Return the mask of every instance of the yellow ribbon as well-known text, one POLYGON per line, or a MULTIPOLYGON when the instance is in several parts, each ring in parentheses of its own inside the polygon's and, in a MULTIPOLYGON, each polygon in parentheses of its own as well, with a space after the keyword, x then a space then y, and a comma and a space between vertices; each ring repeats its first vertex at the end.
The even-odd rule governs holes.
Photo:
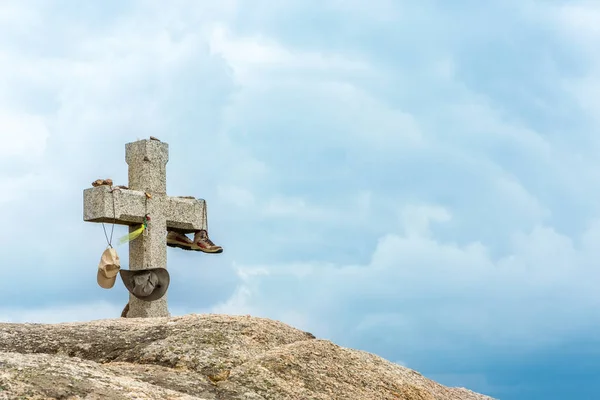
POLYGON ((144 221, 142 225, 137 229, 124 236, 119 239, 119 245, 124 244, 129 242, 135 239, 143 233, 147 226, 147 222, 148 218, 144 216, 144 221))

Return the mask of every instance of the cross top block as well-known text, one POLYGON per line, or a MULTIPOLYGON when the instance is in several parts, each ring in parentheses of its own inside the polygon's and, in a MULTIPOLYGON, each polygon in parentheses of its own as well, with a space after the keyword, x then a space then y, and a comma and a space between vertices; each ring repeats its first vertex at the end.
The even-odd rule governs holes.
POLYGON ((167 143, 162 142, 155 140, 142 140, 126 144, 126 161, 129 166, 129 187, 132 189, 153 192, 159 194, 166 194, 166 165, 169 159, 169 147, 167 143))
MULTIPOLYGON (((150 216, 146 230, 143 234, 129 243, 129 270, 141 270, 151 268, 166 268, 167 264, 166 236, 167 229, 184 233, 192 233, 206 228, 205 211, 206 204, 205 200, 192 197, 172 197, 166 195, 166 165, 168 161, 168 144, 157 140, 151 139, 138 141, 126 144, 126 161, 128 165, 128 189, 113 189, 108 186, 92 187, 84 190, 83 198, 84 202, 83 219, 88 222, 101 222, 128 225, 130 232, 136 229, 142 222, 145 215, 150 216)), ((169 316, 166 300, 166 294, 158 300, 149 302, 140 300, 130 294, 128 317, 160 317, 169 316)))

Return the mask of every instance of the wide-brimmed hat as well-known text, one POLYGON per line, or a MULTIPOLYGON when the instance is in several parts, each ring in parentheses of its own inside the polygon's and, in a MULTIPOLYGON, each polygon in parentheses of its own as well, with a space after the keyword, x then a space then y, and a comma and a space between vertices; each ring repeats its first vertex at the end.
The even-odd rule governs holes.
POLYGON ((97 278, 97 282, 100 287, 107 289, 109 289, 113 287, 120 269, 120 260, 118 254, 114 248, 110 247, 105 250, 102 254, 100 262, 98 266, 97 278))
POLYGON ((120 270, 120 274, 123 282, 128 291, 140 300, 149 301, 154 301, 159 299, 166 293, 170 280, 169 272, 164 268, 149 268, 151 269, 133 270, 120 270))

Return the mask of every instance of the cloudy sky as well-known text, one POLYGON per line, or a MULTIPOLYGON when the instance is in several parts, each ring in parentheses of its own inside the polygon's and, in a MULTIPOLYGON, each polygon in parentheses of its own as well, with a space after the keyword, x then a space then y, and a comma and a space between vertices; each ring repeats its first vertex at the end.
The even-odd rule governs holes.
MULTIPOLYGON (((592 399, 599 389, 600 361, 600 155, 600 4, 592 1, 474 0, 403 0, 170 1, 106 1, 101 2, 0 0, 0 200, 4 224, 1 237, 0 321, 58 322, 118 317, 128 295, 119 281, 113 290, 102 290, 95 282, 97 264, 106 244, 101 225, 82 221, 82 192, 94 179, 110 177, 118 184, 127 184, 124 143, 154 135, 169 143, 168 190, 170 195, 193 195, 208 200, 210 237, 226 250, 219 256, 168 250, 170 278, 169 302, 173 315, 210 312, 254 315, 278 319, 342 345, 369 351, 417 370, 446 385, 462 386, 504 399, 592 399)), ((127 246, 117 248, 127 268, 127 246)), ((116 238, 126 233, 125 227, 116 227, 116 238)))

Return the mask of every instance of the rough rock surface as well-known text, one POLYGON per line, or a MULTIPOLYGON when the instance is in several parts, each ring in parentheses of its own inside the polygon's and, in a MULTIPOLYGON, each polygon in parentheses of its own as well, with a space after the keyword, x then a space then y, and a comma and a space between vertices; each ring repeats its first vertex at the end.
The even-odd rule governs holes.
POLYGON ((244 399, 267 400, 345 400, 488 400, 492 398, 460 388, 448 388, 426 378, 414 371, 365 352, 340 347, 328 341, 316 339, 313 335, 272 320, 245 316, 190 315, 169 318, 101 320, 83 323, 43 324, 0 324, 0 399, 178 399, 231 400, 244 399))

